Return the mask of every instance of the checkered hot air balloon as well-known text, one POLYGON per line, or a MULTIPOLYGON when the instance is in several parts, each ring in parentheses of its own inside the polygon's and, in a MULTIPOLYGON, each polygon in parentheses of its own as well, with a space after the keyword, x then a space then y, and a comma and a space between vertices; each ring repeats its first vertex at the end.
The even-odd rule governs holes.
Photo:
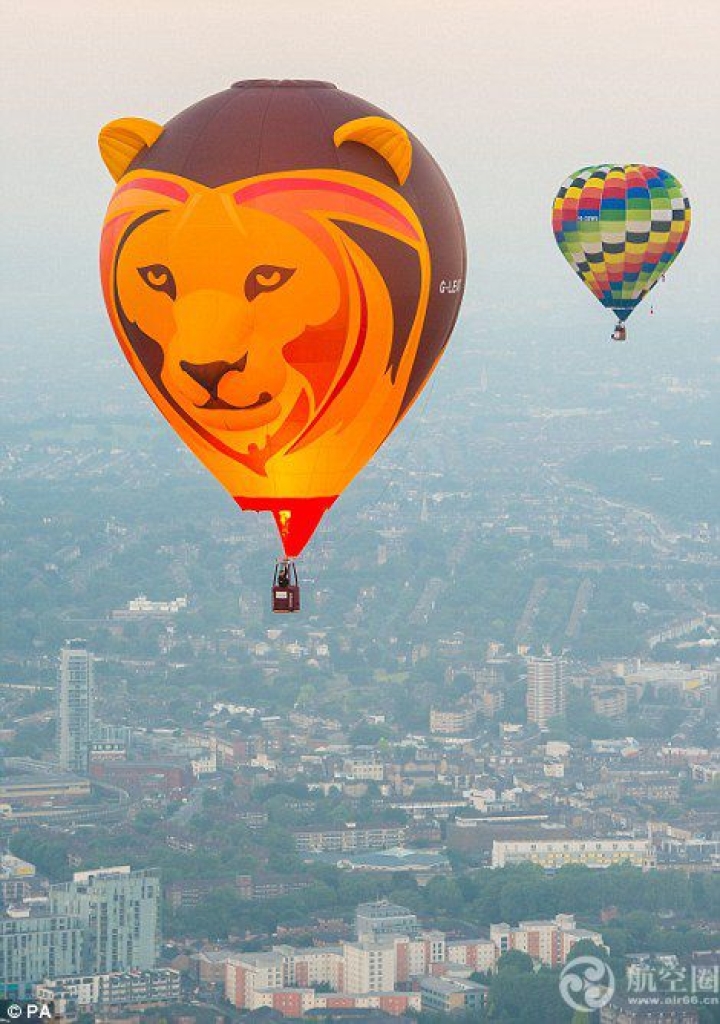
POLYGON ((641 164, 615 165, 603 164, 578 170, 564 181, 553 203, 553 228, 558 246, 571 267, 602 304, 614 312, 619 320, 612 337, 616 340, 625 340, 625 322, 638 304, 663 276, 682 248, 689 232, 691 213, 689 201, 679 181, 669 172, 660 168, 641 164))

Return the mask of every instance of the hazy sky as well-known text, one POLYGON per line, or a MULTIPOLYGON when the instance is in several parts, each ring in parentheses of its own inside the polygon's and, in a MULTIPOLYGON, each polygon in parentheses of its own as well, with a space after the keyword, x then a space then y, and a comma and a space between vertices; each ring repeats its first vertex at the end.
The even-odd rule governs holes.
POLYGON ((97 315, 100 303, 96 277, 97 235, 112 184, 97 154, 96 133, 106 121, 126 114, 162 121, 198 99, 245 77, 303 77, 328 79, 396 115, 424 141, 445 168, 463 209, 471 257, 469 299, 492 312, 522 305, 536 315, 568 306, 603 318, 556 251, 548 217, 553 196, 563 177, 580 166, 602 161, 658 163, 676 173, 693 202, 694 220, 688 245, 669 278, 661 302, 691 318, 717 319, 720 224, 717 177, 720 166, 720 4, 715 0, 604 0, 592 3, 567 0, 159 0, 4 0, 1 9, 3 124, 3 292, 12 310, 37 296, 38 303, 69 295, 83 315, 97 315))

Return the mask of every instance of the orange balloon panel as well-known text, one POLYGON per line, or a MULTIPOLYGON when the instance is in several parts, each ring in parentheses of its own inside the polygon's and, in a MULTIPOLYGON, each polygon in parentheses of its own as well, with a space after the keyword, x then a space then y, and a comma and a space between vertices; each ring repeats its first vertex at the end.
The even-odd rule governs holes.
POLYGON ((148 122, 130 119, 109 125, 101 136, 102 155, 119 180, 106 216, 101 245, 101 272, 106 303, 118 340, 141 383, 178 434, 244 509, 273 512, 288 556, 299 554, 322 515, 382 443, 421 388, 444 344, 457 311, 465 266, 461 232, 454 278, 433 278, 433 254, 421 219, 397 181, 411 172, 412 144, 400 126, 375 115, 337 126, 333 146, 370 147, 396 178, 337 167, 293 167, 218 182, 178 173, 169 159, 167 171, 138 164, 164 140, 148 122), (444 338, 427 321, 434 290, 446 308, 444 338), (434 336, 428 363, 427 328, 434 336))

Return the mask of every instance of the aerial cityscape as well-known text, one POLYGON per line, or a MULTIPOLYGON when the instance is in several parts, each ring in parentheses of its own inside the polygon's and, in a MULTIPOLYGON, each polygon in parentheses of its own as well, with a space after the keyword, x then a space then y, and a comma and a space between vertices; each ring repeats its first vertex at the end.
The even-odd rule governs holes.
MULTIPOLYGON (((565 1024, 714 1024, 720 1017, 720 312, 699 298, 713 268, 663 282, 632 317, 625 346, 607 341, 612 325, 576 286, 566 306, 532 296, 524 309, 495 297, 501 269, 487 270, 474 206, 464 217, 470 264, 462 309, 446 352, 410 411, 317 525, 297 564, 301 613, 274 615, 272 567, 294 557, 277 517, 241 511, 148 400, 116 346, 95 283, 65 294, 17 285, 22 272, 11 266, 0 339, 0 566, 0 1020, 33 1019, 32 1006, 78 1024, 234 1024, 309 1020, 387 1024, 565 1024)), ((106 87, 95 133, 127 101, 106 87)), ((575 285, 558 255, 557 278, 575 285)), ((68 18, 79 17, 83 3, 68 0, 68 18)))
MULTIPOLYGON (((565 351, 550 389, 532 364, 533 344, 522 381, 508 371, 509 355, 484 343, 481 380, 467 383, 462 360, 440 376, 432 401, 378 459, 302 563, 306 613, 288 623, 271 614, 262 569, 277 542, 260 519, 244 523, 166 434, 153 438, 139 395, 127 394, 124 411, 99 408, 68 420, 58 397, 41 414, 12 409, 2 473, 6 600, 15 612, 3 631, 2 702, 3 955, 5 996, 45 993, 71 1007, 181 1003, 252 1011, 266 1005, 290 1017, 330 1007, 374 1007, 386 1013, 480 1012, 489 999, 506 1020, 541 1020, 512 1006, 521 981, 530 1006, 552 994, 545 1020, 563 1020, 556 978, 575 942, 594 942, 615 965, 671 962, 690 979, 720 942, 718 667, 720 531, 716 510, 717 478, 705 470, 717 442, 718 359, 685 360, 682 377, 588 367, 565 351), (89 905, 118 891, 140 931, 111 940, 88 930, 89 905), (544 964, 508 989, 497 963, 511 949, 544 964), (47 929, 64 932, 63 955, 41 940, 47 929), (386 932, 355 923, 364 915, 389 923, 386 932), (569 405, 580 373, 585 406, 569 405), (41 943, 31 957, 18 937, 41 943)), ((479 344, 483 325, 471 314, 460 329, 466 359, 479 344)))

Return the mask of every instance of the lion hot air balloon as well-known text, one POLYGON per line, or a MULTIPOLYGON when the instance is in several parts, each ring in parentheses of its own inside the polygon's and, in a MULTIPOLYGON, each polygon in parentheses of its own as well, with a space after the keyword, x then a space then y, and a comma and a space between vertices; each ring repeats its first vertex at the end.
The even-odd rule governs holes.
POLYGON ((604 306, 614 312, 619 320, 612 335, 613 340, 625 341, 625 322, 639 303, 663 276, 683 247, 689 231, 691 214, 689 201, 680 183, 672 174, 660 168, 637 164, 620 166, 606 164, 581 169, 565 180, 556 197, 553 209, 553 228, 559 248, 574 271, 604 306))
POLYGON ((461 218, 450 187, 431 155, 395 120, 364 101, 323 82, 245 81, 196 103, 163 126, 140 118, 122 118, 104 126, 98 139, 102 156, 116 183, 102 230, 101 275, 109 317, 128 361, 159 410, 243 510, 273 513, 286 555, 276 566, 273 607, 278 611, 297 611, 300 602, 294 563, 322 517, 399 422, 421 390, 446 345, 458 313, 465 276, 465 248, 461 218))

